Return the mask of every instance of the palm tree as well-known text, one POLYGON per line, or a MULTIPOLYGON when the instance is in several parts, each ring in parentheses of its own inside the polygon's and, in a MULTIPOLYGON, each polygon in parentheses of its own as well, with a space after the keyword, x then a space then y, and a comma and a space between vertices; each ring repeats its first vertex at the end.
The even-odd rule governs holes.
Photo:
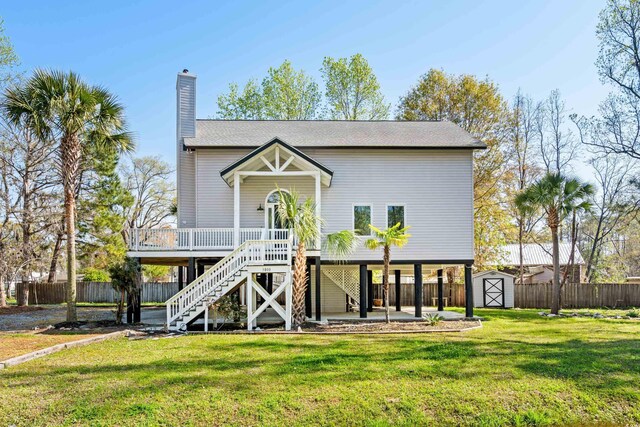
MULTIPOLYGON (((293 190, 287 192, 278 190, 279 197, 277 212, 284 227, 290 229, 297 240, 297 247, 294 261, 293 274, 292 319, 294 328, 300 327, 305 319, 305 294, 307 285, 306 252, 306 247, 315 243, 321 236, 321 226, 323 221, 316 213, 316 206, 313 199, 308 198, 300 203, 301 197, 297 191, 293 190)), ((339 258, 347 255, 354 250, 357 239, 354 233, 348 230, 344 230, 327 235, 324 241, 324 249, 331 254, 339 258)))
POLYGON ((56 154, 55 162, 63 184, 67 248, 67 321, 76 321, 76 256, 75 251, 76 193, 80 183, 82 165, 92 150, 113 150, 117 152, 127 151, 133 148, 131 135, 126 130, 123 107, 114 95, 102 87, 88 85, 75 73, 58 71, 36 70, 31 78, 22 85, 6 90, 3 108, 6 115, 13 123, 30 127, 39 138, 54 138, 56 142, 56 154))
POLYGON ((588 198, 595 192, 591 184, 586 184, 575 178, 568 178, 559 173, 547 173, 547 174, 517 195, 515 201, 517 207, 524 214, 533 214, 541 209, 545 212, 547 219, 547 224, 551 232, 552 238, 553 282, 551 313, 558 314, 560 309, 560 272, 559 249, 559 237, 558 230, 563 220, 570 214, 574 212, 590 210, 590 205, 588 198))
MULTIPOLYGON (((368 225, 376 236, 365 241, 365 246, 373 251, 383 247, 383 298, 385 301, 385 319, 388 324, 390 322, 389 305, 389 280, 390 254, 392 246, 401 247, 407 244, 411 235, 405 232, 411 227, 401 227, 401 222, 384 230, 380 230, 372 225, 368 225)), ((395 298, 399 298, 398 294, 395 298)))

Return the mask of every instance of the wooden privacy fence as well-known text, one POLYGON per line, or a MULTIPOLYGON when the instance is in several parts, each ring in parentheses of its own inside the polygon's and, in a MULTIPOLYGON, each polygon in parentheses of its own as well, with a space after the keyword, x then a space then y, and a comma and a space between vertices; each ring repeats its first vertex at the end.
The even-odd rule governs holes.
MULTIPOLYGON (((561 293, 561 303, 563 308, 586 308, 609 307, 635 307, 640 306, 640 284, 623 283, 619 284, 580 284, 575 283, 563 285, 561 293)), ((522 308, 547 308, 551 306, 552 284, 548 283, 540 283, 531 285, 515 285, 515 306, 522 308)))
MULTIPOLYGON (((453 306, 464 306, 465 302, 464 285, 454 284, 454 285, 444 284, 444 296, 447 300, 448 305, 453 306)), ((408 306, 415 305, 415 288, 413 284, 401 284, 401 305, 406 305, 408 306)), ((423 286, 423 292, 422 305, 427 306, 434 305, 433 298, 437 297, 437 283, 425 283, 423 286)), ((373 291, 374 299, 382 299, 382 284, 373 284, 373 291)), ((395 284, 389 284, 390 305, 394 306, 396 301, 395 288, 395 284)))
MULTIPOLYGON (((628 307, 640 307, 640 284, 565 284, 562 291, 562 307, 567 308, 628 307)), ((57 304, 65 302, 65 283, 46 284, 42 283, 18 283, 17 288, 17 298, 20 302, 24 297, 24 292, 27 286, 29 290, 28 297, 29 304, 57 304)), ((524 308, 550 308, 551 296, 552 285, 547 283, 515 285, 515 307, 524 308)), ((96 282, 79 282, 77 286, 77 302, 114 303, 119 299, 119 295, 113 290, 110 283, 96 282)), ((142 288, 142 302, 157 302, 162 303, 178 292, 178 285, 175 281, 164 283, 143 283, 142 288)), ((444 284, 444 292, 448 305, 462 307, 465 303, 464 284, 444 284)), ((432 306, 437 295, 437 283, 424 283, 422 305, 432 306)), ((401 284, 401 305, 414 306, 415 295, 413 284, 401 284)), ((382 299, 382 284, 373 284, 374 298, 382 299)), ((390 305, 395 306, 395 286, 390 284, 390 305)))
MULTIPOLYGON (((631 307, 640 306, 640 284, 573 284, 563 285, 561 300, 563 308, 631 307)), ((549 308, 551 304, 552 285, 548 283, 539 283, 535 284, 515 284, 515 307, 524 308, 549 308)), ((461 307, 465 305, 464 284, 444 284, 444 297, 448 298, 448 305, 461 307)), ((413 284, 401 284, 401 304, 409 306, 414 305, 415 297, 415 289, 413 284)), ((424 283, 423 288, 423 305, 428 306, 434 305, 433 298, 437 298, 437 283, 424 283)), ((395 285, 389 284, 390 306, 395 306, 395 285)), ((382 284, 374 284, 374 298, 382 298, 382 284)))
MULTIPOLYGON (((57 304, 66 302, 65 288, 66 283, 61 282, 52 284, 40 283, 18 283, 16 291, 18 301, 24 300, 24 293, 28 285, 28 300, 29 304, 57 304)), ((78 282, 77 287, 77 302, 105 303, 115 303, 120 299, 120 295, 113 289, 110 282, 78 282)), ((158 302, 162 303, 178 292, 178 282, 165 282, 163 283, 142 283, 142 302, 158 302)))

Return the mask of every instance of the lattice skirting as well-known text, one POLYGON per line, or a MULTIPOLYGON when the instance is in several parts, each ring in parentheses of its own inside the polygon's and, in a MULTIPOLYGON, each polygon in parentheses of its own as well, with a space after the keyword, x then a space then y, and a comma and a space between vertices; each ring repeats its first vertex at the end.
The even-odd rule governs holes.
POLYGON ((359 302, 360 293, 359 292, 359 268, 343 267, 323 266, 321 271, 325 276, 343 290, 346 294, 357 302, 359 302))

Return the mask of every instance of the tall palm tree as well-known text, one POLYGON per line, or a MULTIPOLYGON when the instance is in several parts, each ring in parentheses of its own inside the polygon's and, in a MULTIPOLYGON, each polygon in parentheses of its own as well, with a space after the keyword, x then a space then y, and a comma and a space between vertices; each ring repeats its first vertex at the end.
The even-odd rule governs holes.
POLYGON ((76 191, 79 185, 81 167, 91 150, 113 150, 117 152, 129 151, 133 148, 131 134, 127 132, 123 107, 114 95, 104 88, 87 84, 77 74, 70 72, 43 70, 36 70, 31 78, 21 85, 6 90, 2 108, 9 119, 14 123, 31 127, 39 138, 54 138, 56 142, 56 156, 55 163, 60 174, 64 193, 65 223, 67 239, 67 321, 77 321, 76 302, 76 256, 75 252, 76 214, 76 191))
POLYGON ((559 249, 559 228, 562 222, 571 213, 581 211, 586 211, 590 209, 589 197, 594 194, 594 188, 589 184, 584 183, 576 178, 568 178, 559 173, 548 173, 517 195, 515 201, 517 207, 524 214, 531 214, 541 210, 545 212, 548 226, 551 232, 552 238, 553 282, 551 313, 558 314, 560 309, 560 272, 559 249))
MULTIPOLYGON (((390 321, 389 298, 389 275, 391 246, 402 247, 407 244, 411 235, 407 233, 409 226, 401 227, 401 222, 384 230, 380 230, 372 225, 369 225, 375 236, 365 241, 365 246, 373 251, 383 247, 383 297, 385 301, 385 319, 388 324, 390 321)), ((395 298, 399 298, 398 294, 395 298)))
MULTIPOLYGON (((277 207, 277 212, 284 227, 290 229, 296 238, 297 242, 293 271, 292 321, 294 328, 300 327, 305 319, 305 294, 307 285, 306 252, 306 247, 316 243, 321 236, 321 227, 323 220, 317 216, 315 202, 310 197, 301 202, 301 195, 296 190, 284 191, 278 190, 279 200, 277 207)), ((348 230, 344 230, 327 235, 324 241, 324 249, 331 254, 339 258, 347 255, 354 250, 357 238, 354 233, 348 230)))

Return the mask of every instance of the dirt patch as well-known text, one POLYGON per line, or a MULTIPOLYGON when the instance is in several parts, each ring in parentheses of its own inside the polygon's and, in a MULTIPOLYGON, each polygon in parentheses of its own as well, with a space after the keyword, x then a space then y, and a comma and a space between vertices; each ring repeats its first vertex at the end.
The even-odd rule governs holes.
MULTIPOLYGON (((0 316, 0 331, 20 331, 42 329, 66 321, 66 306, 62 305, 52 305, 50 306, 41 306, 19 307, 25 311, 16 311, 9 315, 0 316)), ((92 322, 114 320, 114 313, 112 308, 104 307, 78 307, 78 318, 84 322, 92 322)))
POLYGON ((36 306, 10 306, 6 307, 0 307, 0 316, 5 315, 19 314, 24 313, 36 311, 43 310, 44 308, 36 306))
POLYGON ((76 333, 54 334, 51 329, 46 331, 17 333, 19 334, 9 333, 0 333, 0 360, 4 360, 49 347, 58 344, 69 342, 100 335, 93 333, 76 333))

